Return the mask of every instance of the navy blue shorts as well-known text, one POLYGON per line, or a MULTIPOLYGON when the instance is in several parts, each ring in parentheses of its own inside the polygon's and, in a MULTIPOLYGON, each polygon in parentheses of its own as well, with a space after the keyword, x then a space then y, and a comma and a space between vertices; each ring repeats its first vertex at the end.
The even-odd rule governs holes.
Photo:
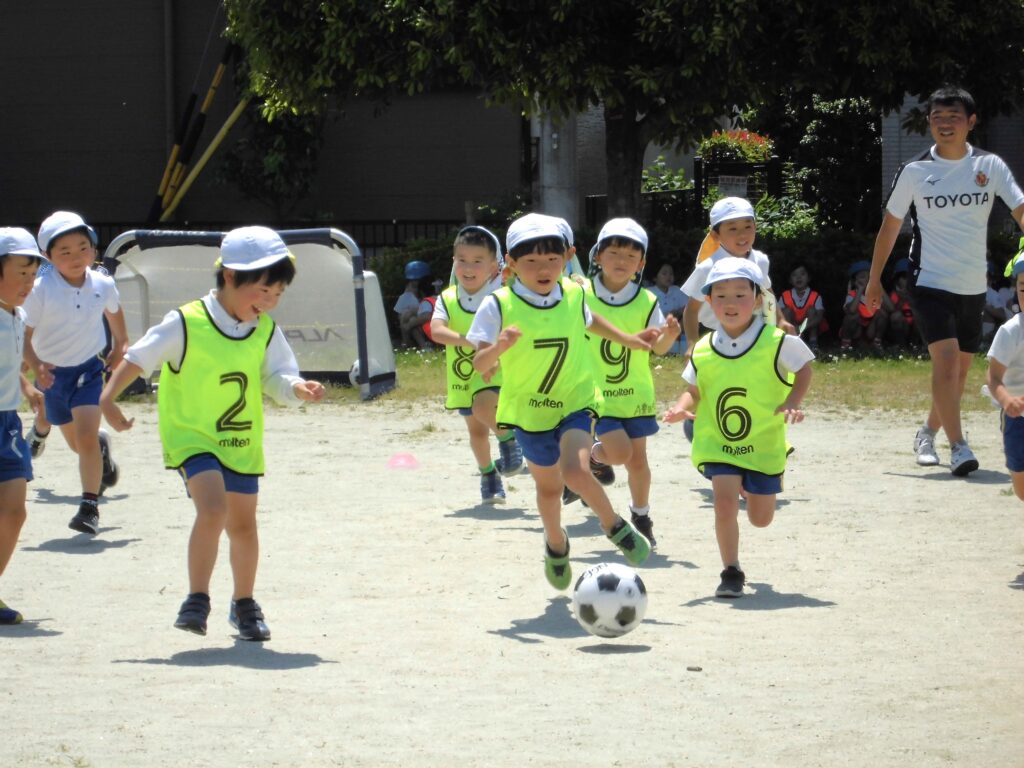
POLYGON ((223 466, 213 454, 199 454, 186 460, 178 470, 186 484, 187 491, 187 480, 205 471, 218 471, 223 477, 226 492, 252 495, 258 493, 259 476, 242 474, 233 471, 223 466))
POLYGON ((783 487, 782 482, 782 475, 769 475, 723 463, 706 462, 703 466, 703 475, 710 479, 717 475, 725 475, 740 476, 742 481, 742 488, 748 493, 758 495, 774 495, 782 492, 783 487))
POLYGON ((595 434, 599 437, 604 434, 621 429, 625 431, 629 439, 637 439, 652 436, 660 430, 656 417, 648 416, 623 418, 602 416, 597 421, 595 428, 595 434))
POLYGON ((22 423, 16 411, 2 411, 0 415, 0 430, 2 430, 2 440, 0 440, 0 482, 22 478, 28 481, 33 479, 30 450, 22 433, 22 423))
POLYGON ((81 406, 98 405, 103 383, 104 362, 97 356, 80 365, 68 367, 57 367, 53 369, 54 382, 44 393, 46 415, 49 422, 58 426, 70 423, 72 419, 72 409, 81 406))
POLYGON ((1018 417, 1010 417, 1002 410, 1001 415, 1001 430, 1003 434, 1003 442, 1007 468, 1012 472, 1024 472, 1024 416, 1018 417))
POLYGON ((572 413, 565 417, 555 429, 543 432, 526 432, 517 427, 514 429, 517 441, 522 449, 524 457, 533 464, 545 467, 557 464, 561 456, 560 441, 563 434, 570 430, 575 429, 590 433, 593 421, 593 416, 591 412, 586 410, 580 410, 572 413))

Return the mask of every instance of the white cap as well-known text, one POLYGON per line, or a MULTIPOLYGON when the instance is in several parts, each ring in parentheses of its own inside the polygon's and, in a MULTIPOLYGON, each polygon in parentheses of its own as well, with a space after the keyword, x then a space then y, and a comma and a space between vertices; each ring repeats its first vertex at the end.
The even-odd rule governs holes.
POLYGON ((553 237, 565 240, 565 234, 558 220, 554 217, 536 213, 529 213, 515 220, 508 229, 506 235, 506 249, 510 252, 520 243, 536 239, 553 237))
POLYGON ((598 244, 608 238, 617 237, 625 238, 640 243, 645 254, 648 248, 648 236, 644 228, 631 218, 615 218, 605 223, 598 236, 598 244))
POLYGON ((38 248, 35 238, 26 229, 14 227, 0 228, 0 255, 17 255, 40 258, 45 258, 38 248))
POLYGON ((79 214, 67 211, 56 211, 44 220, 40 227, 37 240, 39 249, 44 253, 48 251, 54 239, 66 233, 76 229, 85 229, 93 245, 97 245, 98 239, 95 232, 84 220, 79 214))
POLYGON ((742 218, 756 218, 754 208, 748 200, 738 197, 726 197, 716 202, 712 207, 710 213, 710 224, 712 228, 724 221, 742 218))
POLYGON ((765 277, 760 268, 750 259, 728 256, 717 260, 713 264, 709 274, 702 288, 702 292, 706 295, 710 294, 713 284, 730 279, 748 279, 758 286, 763 286, 765 277))
POLYGON ((214 266, 235 270, 248 271, 262 269, 286 258, 295 259, 278 233, 270 228, 259 226, 250 226, 234 229, 225 234, 220 247, 221 254, 214 266))
POLYGON ((551 217, 555 219, 561 232, 563 238, 569 247, 574 245, 574 235, 571 227, 565 218, 555 217, 551 217))

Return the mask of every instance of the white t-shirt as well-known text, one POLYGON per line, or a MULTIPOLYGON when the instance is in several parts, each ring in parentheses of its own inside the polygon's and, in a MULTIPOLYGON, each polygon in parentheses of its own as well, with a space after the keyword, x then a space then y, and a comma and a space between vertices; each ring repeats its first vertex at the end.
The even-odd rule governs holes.
POLYGON ((1024 314, 1018 313, 997 329, 987 356, 1006 366, 1003 382, 1009 393, 1015 397, 1024 395, 1024 323, 1024 314))
MULTIPOLYGON (((764 326, 764 319, 755 313, 751 326, 738 337, 733 338, 720 329, 712 332, 711 342, 714 348, 724 357, 739 357, 751 348, 756 341, 761 330, 764 326)), ((784 378, 788 373, 794 373, 802 369, 806 364, 815 359, 814 354, 800 337, 786 334, 783 339, 776 365, 779 375, 784 378)), ((690 384, 697 385, 697 375, 692 361, 688 361, 681 377, 690 384)))
POLYGON ((888 213, 902 220, 910 212, 914 233, 910 253, 911 262, 920 266, 917 285, 963 295, 978 295, 986 292, 986 244, 988 220, 996 195, 1012 210, 1024 203, 1024 194, 1013 178, 1012 173, 1000 157, 968 145, 965 157, 955 161, 940 158, 933 147, 922 155, 902 165, 896 174, 886 207, 888 213))
MULTIPOLYGON (((599 274, 593 278, 592 283, 595 295, 603 302, 612 306, 618 306, 626 304, 636 296, 643 287, 636 283, 631 281, 620 291, 614 294, 604 285, 599 274)), ((666 320, 660 307, 656 304, 648 320, 647 328, 660 328, 664 325, 666 320)))
POLYGON ((0 412, 16 410, 20 405, 22 397, 20 378, 25 327, 25 316, 22 307, 14 307, 12 312, 0 311, 0 412))
MULTIPOLYGON (((710 329, 717 329, 719 324, 712 309, 705 300, 705 295, 702 290, 713 265, 718 260, 733 255, 720 246, 710 257, 697 265, 682 286, 682 290, 690 299, 701 302, 699 317, 700 324, 710 329)), ((770 265, 768 256, 762 252, 752 249, 748 257, 759 267, 765 278, 760 287, 764 290, 771 290, 771 282, 769 272, 770 265)))
POLYGON ((101 352, 106 345, 106 336, 102 320, 105 311, 113 313, 119 310, 119 295, 112 277, 90 268, 86 272, 82 287, 71 286, 54 267, 35 279, 34 288, 23 304, 27 326, 33 329, 32 340, 33 349, 41 360, 56 366, 67 367, 80 365, 101 352))
MULTIPOLYGON (((500 273, 493 280, 486 284, 474 294, 467 293, 460 284, 457 288, 457 298, 462 309, 469 313, 475 313, 485 298, 502 286, 500 273)), ((440 319, 446 322, 450 319, 443 301, 439 300, 435 303, 432 319, 440 319)))
MULTIPOLYGON (((143 337, 130 347, 125 355, 125 359, 138 366, 145 372, 158 371, 166 361, 176 368, 180 368, 185 350, 185 331, 181 316, 175 309, 166 314, 161 322, 147 330, 143 337)), ((302 381, 295 356, 280 327, 276 326, 266 350, 262 366, 262 383, 264 393, 280 404, 296 405, 302 402, 294 393, 293 385, 302 381)), ((243 338, 256 328, 257 321, 241 322, 232 317, 216 299, 216 291, 212 290, 201 299, 207 308, 214 323, 221 332, 232 338, 243 338)))
POLYGON ((395 304, 393 310, 400 315, 409 310, 417 310, 420 305, 421 300, 411 292, 407 291, 401 294, 395 304))
MULTIPOLYGON (((492 294, 481 303, 466 338, 476 348, 483 341, 491 345, 495 344, 501 331, 502 318, 498 301, 492 294)), ((536 307, 552 306, 562 299, 561 284, 556 284, 551 292, 545 295, 536 293, 529 289, 516 278, 511 284, 511 291, 536 307)), ((583 309, 586 328, 590 326, 593 318, 589 308, 584 301, 583 309)))

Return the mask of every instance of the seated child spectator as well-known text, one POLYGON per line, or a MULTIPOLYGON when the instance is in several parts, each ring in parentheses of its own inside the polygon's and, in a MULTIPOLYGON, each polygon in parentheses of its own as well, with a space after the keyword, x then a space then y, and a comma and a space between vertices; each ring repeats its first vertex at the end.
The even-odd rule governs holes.
POLYGON ((882 350, 884 337, 888 324, 888 320, 893 310, 893 305, 888 296, 882 294, 882 306, 879 311, 869 309, 865 299, 865 291, 867 286, 871 264, 865 260, 853 262, 848 271, 849 278, 848 291, 844 306, 844 317, 840 332, 841 350, 848 351, 852 349, 853 342, 859 340, 873 345, 876 350, 882 350))
POLYGON ((909 343, 916 344, 917 338, 915 323, 909 295, 909 283, 910 263, 908 258, 901 258, 894 264, 893 284, 889 297, 893 307, 889 314, 889 325, 888 338, 894 345, 903 346, 909 343))
POLYGON ((825 316, 823 302, 820 294, 809 286, 809 273, 805 265, 799 263, 790 273, 790 282, 791 288, 783 292, 780 298, 780 308, 787 321, 797 329, 800 336, 805 340, 812 351, 817 352, 819 334, 828 331, 829 327, 825 316))
MULTIPOLYGON (((420 349, 430 349, 432 345, 427 331, 433 311, 433 300, 423 297, 428 294, 425 283, 431 274, 430 266, 423 261, 415 260, 406 264, 405 269, 406 286, 404 292, 399 297, 393 309, 398 315, 402 347, 414 346, 420 349)), ((436 296, 432 299, 436 301, 436 296)))
MULTIPOLYGON (((674 284, 675 279, 674 270, 671 264, 665 263, 657 270, 653 284, 648 287, 657 298, 659 307, 665 318, 672 316, 682 325, 684 312, 688 299, 679 286, 674 284)), ((686 347, 686 337, 681 335, 673 344, 666 354, 684 354, 686 347)))
POLYGON ((1014 292, 1012 288, 1006 285, 1004 280, 991 261, 987 263, 987 285, 985 305, 983 309, 983 338, 986 343, 991 341, 997 329, 1014 315, 1012 308, 1014 297, 1014 292))

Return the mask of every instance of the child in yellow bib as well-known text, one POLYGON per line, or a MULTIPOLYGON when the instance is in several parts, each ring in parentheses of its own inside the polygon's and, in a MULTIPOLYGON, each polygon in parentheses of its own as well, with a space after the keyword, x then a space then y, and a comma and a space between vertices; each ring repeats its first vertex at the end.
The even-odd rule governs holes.
POLYGON ((750 260, 726 256, 713 264, 704 286, 704 294, 721 327, 700 339, 682 376, 690 386, 663 418, 668 423, 694 419, 693 464, 713 483, 716 535, 724 569, 716 597, 742 597, 746 577, 739 563, 738 500, 741 490, 746 493, 748 516, 754 527, 765 527, 773 521, 777 494, 781 492, 787 454, 786 424, 804 420, 800 405, 810 385, 812 352, 798 336, 785 333, 782 329, 766 325, 760 313, 762 274, 757 265, 750 260))
POLYGON ((159 425, 165 465, 180 472, 197 511, 188 546, 189 593, 180 610, 174 627, 205 636, 210 608, 209 588, 222 532, 228 532, 234 588, 228 619, 244 640, 266 641, 271 637, 261 609, 253 598, 259 548, 256 520, 258 479, 264 472, 262 396, 266 394, 284 405, 321 401, 325 389, 317 382, 304 380, 285 337, 269 315, 295 274, 294 258, 277 233, 264 227, 244 227, 225 234, 217 264, 217 290, 168 314, 129 349, 102 392, 100 404, 107 422, 118 432, 131 428, 134 420, 125 417, 115 400, 134 379, 161 367, 158 395, 159 425))
MULTIPOLYGON (((596 442, 591 451, 591 470, 608 484, 615 478, 610 465, 625 465, 631 497, 631 519, 635 527, 656 547, 649 505, 651 476, 646 447, 647 438, 658 431, 655 409, 655 392, 648 351, 635 351, 596 336, 589 336, 589 343, 598 384, 602 392, 604 407, 595 427, 596 442)), ((637 281, 644 267, 648 244, 647 232, 630 218, 616 218, 607 222, 600 231, 593 258, 599 272, 585 286, 586 302, 591 311, 628 334, 652 328, 660 332, 650 350, 657 354, 666 354, 680 334, 680 326, 675 317, 663 315, 656 296, 637 281)))
POLYGON ((595 382, 585 336, 587 330, 629 348, 646 350, 659 331, 652 329, 636 334, 626 334, 588 310, 581 287, 563 275, 567 245, 556 218, 530 213, 513 222, 507 233, 507 259, 513 278, 511 284, 496 291, 481 304, 467 337, 477 348, 473 366, 485 376, 493 374, 500 360, 503 377, 497 412, 498 427, 513 427, 534 480, 545 539, 545 577, 554 588, 564 590, 572 583, 568 537, 561 525, 561 492, 566 484, 590 504, 605 532, 632 564, 639 564, 649 556, 650 544, 631 524, 619 517, 589 467, 592 421, 600 406, 600 394, 595 382))
POLYGON ((523 468, 523 456, 512 430, 497 428, 496 415, 501 378, 500 371, 486 380, 473 366, 474 349, 465 336, 482 301, 501 285, 500 244, 495 235, 483 227, 473 225, 462 228, 457 234, 453 246, 453 283, 441 293, 435 305, 431 322, 432 337, 435 343, 444 345, 446 357, 447 409, 456 410, 464 417, 469 435, 470 447, 481 473, 481 498, 484 503, 502 503, 506 498, 500 474, 513 476, 523 468), (491 461, 489 434, 493 432, 497 436, 500 455, 498 462, 491 461))

